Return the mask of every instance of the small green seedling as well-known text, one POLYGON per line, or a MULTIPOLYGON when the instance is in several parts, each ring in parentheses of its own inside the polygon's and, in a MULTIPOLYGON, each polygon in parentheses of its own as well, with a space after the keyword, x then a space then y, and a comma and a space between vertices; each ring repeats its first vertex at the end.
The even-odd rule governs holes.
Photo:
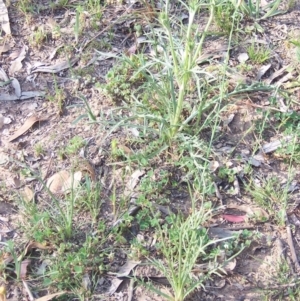
POLYGON ((260 45, 254 46, 256 45, 252 44, 247 48, 247 52, 251 61, 254 63, 261 64, 270 59, 271 57, 271 53, 270 49, 264 46, 258 46, 260 45))

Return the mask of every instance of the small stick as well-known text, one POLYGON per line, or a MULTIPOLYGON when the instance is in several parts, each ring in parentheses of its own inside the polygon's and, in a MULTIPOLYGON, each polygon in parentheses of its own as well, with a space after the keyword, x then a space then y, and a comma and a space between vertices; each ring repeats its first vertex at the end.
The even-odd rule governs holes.
POLYGON ((132 301, 134 288, 135 279, 133 278, 131 278, 130 281, 128 289, 128 296, 127 300, 130 301, 132 301))
POLYGON ((28 295, 28 297, 30 301, 34 301, 35 299, 32 294, 28 285, 26 281, 22 280, 24 288, 28 295))
POLYGON ((293 241, 291 229, 290 224, 287 224, 286 230, 287 228, 287 234, 288 244, 290 249, 292 260, 294 264, 297 271, 297 272, 300 271, 300 267, 295 250, 293 241))

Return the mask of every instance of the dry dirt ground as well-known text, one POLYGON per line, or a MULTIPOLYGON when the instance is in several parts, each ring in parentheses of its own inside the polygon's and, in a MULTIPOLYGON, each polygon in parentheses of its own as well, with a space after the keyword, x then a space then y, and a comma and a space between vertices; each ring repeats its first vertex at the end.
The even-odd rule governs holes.
MULTIPOLYGON (((49 8, 48 1, 31 1, 39 6, 39 12, 21 12, 19 2, 11 0, 8 9, 11 35, 1 34, 1 69, 9 78, 18 80, 0 88, 0 237, 2 244, 13 239, 18 256, 25 251, 30 229, 24 230, 28 216, 23 214, 22 207, 16 200, 22 196, 29 202, 43 202, 43 186, 26 169, 35 170, 45 182, 58 172, 79 169, 83 175, 102 185, 100 214, 95 218, 111 225, 115 222, 112 203, 112 182, 116 183, 117 195, 122 189, 121 179, 122 161, 118 166, 111 158, 111 141, 116 138, 122 140, 126 132, 119 130, 110 132, 109 123, 113 121, 112 113, 115 106, 94 83, 105 83, 105 75, 115 62, 112 58, 97 58, 96 51, 116 54, 128 52, 135 43, 134 26, 138 24, 142 27, 146 24, 142 11, 147 9, 141 2, 129 8, 129 4, 119 5, 109 5, 104 9, 101 19, 93 26, 90 12, 82 13, 80 21, 84 26, 78 37, 73 33, 76 20, 75 1, 71 1, 71 7, 49 8), (98 122, 90 123, 82 96, 84 96, 98 122), (78 136, 85 143, 73 152, 69 141, 78 136), (35 92, 27 99, 22 99, 26 92, 35 92), (103 118, 107 120, 107 125, 100 122, 103 118)), ((263 223, 242 222, 234 224, 218 215, 211 220, 211 236, 226 237, 226 230, 250 230, 257 234, 251 245, 235 258, 235 266, 227 271, 227 275, 218 276, 204 283, 204 288, 199 289, 187 300, 300 300, 297 281, 300 266, 298 260, 300 252, 299 237, 300 212, 298 208, 299 199, 300 171, 297 167, 293 180, 294 187, 289 195, 289 202, 286 226, 279 225, 271 220, 263 223), (287 266, 281 272, 278 263, 285 259, 287 266), (278 277, 295 279, 291 282, 283 284, 278 277), (295 299, 289 296, 291 290, 295 295, 295 299)), ((267 81, 274 83, 288 75, 282 83, 286 85, 299 77, 300 63, 294 48, 287 44, 292 37, 300 39, 300 3, 296 3, 290 12, 260 22, 265 32, 257 34, 257 40, 271 49, 271 57, 264 66, 270 64, 262 76, 267 81), (278 70, 282 72, 277 76, 273 75, 278 70), (291 66, 292 71, 283 68, 291 66)), ((256 137, 250 130, 258 108, 272 105, 266 101, 267 93, 259 92, 233 105, 231 112, 226 112, 225 119, 233 113, 235 118, 228 125, 224 135, 212 145, 222 157, 227 149, 237 144, 236 155, 247 154, 252 150, 256 137)), ((147 292, 143 286, 137 285, 130 298, 130 282, 125 282, 112 296, 102 295, 110 287, 114 272, 127 262, 127 249, 116 251, 111 263, 112 270, 99 276, 98 285, 88 300, 163 300, 160 296, 147 292)), ((59 291, 59 287, 49 290, 40 288, 37 280, 32 280, 31 272, 24 273, 22 283, 8 277, 5 267, 5 258, 10 255, 1 247, 1 282, 6 286, 7 298, 11 300, 30 300, 30 289, 38 291, 35 298, 59 291), (28 290, 24 285, 25 281, 31 285, 28 290)), ((264 163, 257 167, 255 173, 258 179, 274 174, 284 185, 289 170, 282 157, 269 153, 264 159, 264 163)), ((218 201, 227 206, 227 215, 233 214, 242 205, 251 205, 251 200, 242 189, 237 195, 231 196, 227 183, 220 183, 219 192, 222 196, 218 201)), ((252 37, 246 35, 242 44, 233 46, 230 52, 230 67, 234 68, 239 63, 237 57, 242 53, 252 37)), ((186 192, 175 192, 172 201, 172 207, 188 211, 188 198, 186 192)), ((94 229, 92 222, 82 222, 86 218, 83 213, 73 221, 83 234, 94 229)), ((227 36, 206 42, 205 54, 215 51, 219 45, 226 45, 227 36)), ((140 265, 136 269, 137 275, 162 277, 156 270, 140 265)), ((248 80, 256 80, 261 65, 242 73, 248 80)), ((299 90, 295 84, 293 110, 299 115, 299 90)), ((266 133, 265 141, 272 141, 275 132, 266 133)), ((35 258, 35 265, 31 271, 41 264, 43 259, 35 258)), ((160 286, 167 294, 172 288, 160 286)), ((151 238, 151 233, 143 233, 144 239, 147 235, 151 238)), ((31 256, 41 256, 38 252, 31 256)), ((235 163, 234 155, 230 160, 235 163)))

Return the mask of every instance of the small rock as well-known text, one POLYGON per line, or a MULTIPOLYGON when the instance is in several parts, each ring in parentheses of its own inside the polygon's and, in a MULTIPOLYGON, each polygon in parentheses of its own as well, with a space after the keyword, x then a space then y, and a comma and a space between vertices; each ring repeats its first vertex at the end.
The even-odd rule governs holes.
POLYGON ((249 58, 248 54, 246 53, 241 53, 240 55, 239 53, 238 60, 241 64, 242 63, 246 62, 249 58))

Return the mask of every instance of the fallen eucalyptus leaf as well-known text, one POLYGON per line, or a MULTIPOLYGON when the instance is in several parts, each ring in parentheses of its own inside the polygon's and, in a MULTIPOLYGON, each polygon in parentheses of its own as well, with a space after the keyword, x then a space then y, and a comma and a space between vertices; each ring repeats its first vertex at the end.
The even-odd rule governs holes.
POLYGON ((124 196, 127 197, 128 197, 133 193, 134 189, 138 183, 141 176, 142 177, 145 173, 145 171, 141 170, 136 170, 131 176, 127 184, 126 185, 124 192, 124 196))
POLYGON ((1 79, 6 82, 9 81, 9 78, 3 68, 0 67, 0 79, 1 79))
POLYGON ((67 171, 63 170, 51 176, 48 180, 46 185, 50 191, 54 194, 61 194, 68 193, 73 187, 73 189, 77 188, 80 183, 82 176, 82 172, 78 171, 73 174, 72 174, 67 171))
POLYGON ((28 48, 28 47, 24 45, 21 50, 17 58, 14 61, 13 60, 9 69, 9 74, 11 74, 11 75, 18 71, 22 69, 22 62, 24 59, 26 55, 28 48))
POLYGON ((10 46, 6 44, 2 45, 0 47, 0 56, 3 52, 4 53, 10 50, 10 46))
POLYGON ((28 265, 32 262, 31 261, 30 259, 26 259, 22 261, 21 264, 20 271, 20 275, 21 279, 25 279, 27 275, 27 269, 28 265))
POLYGON ((34 192, 27 186, 26 185, 22 193, 21 194, 23 198, 26 202, 29 202, 33 200, 34 198, 34 192))
POLYGON ((256 77, 256 80, 259 81, 265 74, 270 68, 272 65, 270 64, 266 65, 265 65, 260 68, 259 67, 258 73, 256 77))
POLYGON ((7 94, 6 94, 0 94, 0 101, 12 101, 20 99, 15 95, 7 94))
POLYGON ((26 120, 24 124, 15 132, 15 134, 10 137, 8 141, 10 142, 16 139, 20 136, 22 135, 28 130, 37 122, 39 122, 47 120, 49 118, 38 117, 34 115, 32 116, 26 120))
POLYGON ((24 100, 36 97, 43 97, 45 94, 43 92, 37 91, 23 91, 21 97, 16 96, 18 95, 4 94, 0 94, 0 101, 11 101, 20 100, 24 100))
POLYGON ((266 154, 274 151, 281 147, 286 143, 287 143, 292 140, 293 137, 292 136, 288 136, 286 137, 285 137, 280 140, 276 140, 269 143, 264 144, 261 149, 263 153, 267 153, 266 154))
POLYGON ((62 71, 71 67, 77 63, 79 59, 79 57, 77 57, 51 66, 43 66, 35 68, 32 71, 32 73, 40 72, 47 73, 52 73, 54 74, 62 71))
POLYGON ((13 81, 11 80, 7 80, 9 81, 1 82, 0 83, 0 87, 3 87, 11 83, 13 81))
POLYGON ((290 67, 290 65, 286 65, 288 66, 285 66, 272 74, 270 77, 263 81, 265 82, 265 83, 269 85, 270 84, 274 81, 273 80, 282 75, 286 70, 286 69, 290 67))
POLYGON ((36 97, 42 97, 46 94, 44 92, 38 91, 25 91, 23 92, 22 93, 22 94, 20 98, 22 100, 28 99, 36 97))
POLYGON ((9 20, 8 11, 3 0, 0 0, 0 21, 2 29, 7 35, 10 35, 11 33, 10 24, 9 20))
POLYGON ((129 275, 132 269, 133 269, 141 262, 131 261, 133 260, 128 260, 120 269, 117 274, 116 277, 112 280, 111 285, 108 291, 109 296, 110 295, 114 294, 124 279, 119 279, 119 277, 124 277, 129 275))
POLYGON ((22 94, 21 91, 21 87, 19 82, 16 78, 12 78, 11 84, 14 89, 15 93, 15 94, 18 98, 18 99, 20 98, 22 94))
POLYGON ((49 178, 46 184, 46 185, 50 191, 54 194, 58 194, 63 193, 65 182, 69 179, 70 175, 69 171, 63 170, 56 173, 49 178))

